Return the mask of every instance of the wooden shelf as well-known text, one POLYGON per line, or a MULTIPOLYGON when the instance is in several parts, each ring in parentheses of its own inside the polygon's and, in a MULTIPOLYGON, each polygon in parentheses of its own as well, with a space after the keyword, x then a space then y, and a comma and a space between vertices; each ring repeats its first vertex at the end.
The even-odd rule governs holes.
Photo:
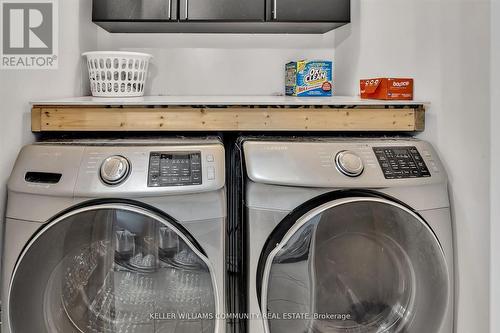
POLYGON ((424 130, 425 102, 405 101, 390 102, 361 100, 347 97, 322 98, 314 99, 308 98, 247 96, 243 97, 198 97, 146 97, 138 99, 116 99, 87 97, 72 99, 32 102, 32 132, 56 131, 60 132, 77 131, 388 131, 411 132, 424 130))

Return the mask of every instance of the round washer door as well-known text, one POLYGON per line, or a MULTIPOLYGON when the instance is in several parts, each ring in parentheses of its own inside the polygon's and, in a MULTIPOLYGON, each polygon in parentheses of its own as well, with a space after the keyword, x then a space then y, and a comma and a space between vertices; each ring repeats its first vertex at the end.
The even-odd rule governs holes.
POLYGON ((322 204, 302 215, 291 224, 282 222, 277 228, 288 226, 283 236, 279 240, 270 238, 261 257, 257 282, 266 331, 272 333, 301 333, 306 332, 355 333, 410 333, 437 332, 442 323, 448 303, 449 275, 443 251, 434 233, 423 219, 405 206, 382 198, 359 197, 339 199, 322 204))
POLYGON ((217 299, 214 273, 204 251, 181 226, 169 217, 141 206, 121 203, 107 203, 78 208, 55 219, 42 228, 26 247, 17 262, 10 285, 8 314, 12 333, 34 332, 45 333, 94 333, 117 332, 140 333, 173 332, 217 332, 217 323, 215 319, 217 299))

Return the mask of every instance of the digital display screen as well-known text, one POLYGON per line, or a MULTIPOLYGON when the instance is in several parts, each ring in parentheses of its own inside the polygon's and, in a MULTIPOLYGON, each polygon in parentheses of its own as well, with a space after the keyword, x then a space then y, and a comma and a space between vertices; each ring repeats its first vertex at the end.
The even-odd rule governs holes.
POLYGON ((409 153, 410 152, 406 149, 394 149, 392 150, 395 155, 408 155, 409 153))
POLYGON ((188 163, 191 157, 189 154, 161 154, 161 157, 159 158, 166 160, 172 160, 179 161, 179 163, 188 163))

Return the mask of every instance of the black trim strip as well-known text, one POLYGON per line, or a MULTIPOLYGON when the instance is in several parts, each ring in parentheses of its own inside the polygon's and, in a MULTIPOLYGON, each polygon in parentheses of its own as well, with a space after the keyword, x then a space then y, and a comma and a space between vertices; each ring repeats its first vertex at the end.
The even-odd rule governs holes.
MULTIPOLYGON (((343 199, 356 197, 367 198, 376 198, 383 199, 394 202, 406 208, 415 214, 428 225, 421 215, 411 207, 405 203, 393 197, 386 194, 371 190, 359 189, 349 189, 347 190, 337 190, 323 194, 309 200, 296 208, 285 217, 275 228, 267 240, 261 252, 257 269, 256 284, 258 301, 260 308, 261 302, 262 282, 266 263, 269 255, 275 249, 276 245, 281 242, 286 234, 297 222, 300 218, 312 210, 326 203, 343 199)), ((433 230, 429 227, 438 241, 439 241, 433 230)))
POLYGON ((244 191, 244 182, 241 146, 240 147, 239 138, 229 135, 226 139, 227 166, 226 164, 228 180, 228 203, 227 238, 227 274, 226 278, 227 306, 228 313, 235 314, 235 318, 227 319, 227 333, 247 333, 247 322, 242 315, 247 314, 247 277, 246 262, 245 235, 247 235, 245 228, 244 219, 243 195, 244 191))

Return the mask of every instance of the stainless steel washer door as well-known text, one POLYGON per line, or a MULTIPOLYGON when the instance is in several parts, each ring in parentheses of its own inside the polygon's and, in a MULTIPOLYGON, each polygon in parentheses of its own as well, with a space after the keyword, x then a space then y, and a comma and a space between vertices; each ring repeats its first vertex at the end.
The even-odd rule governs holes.
POLYGON ((326 203, 311 209, 300 217, 281 239, 268 245, 270 252, 261 257, 262 270, 261 309, 265 317, 266 332, 274 333, 328 332, 333 333, 407 333, 438 332, 443 320, 448 301, 449 285, 449 276, 443 251, 434 233, 419 216, 403 205, 381 198, 346 198, 326 203))
POLYGON ((117 332, 138 333, 175 332, 215 332, 217 328, 216 315, 217 296, 214 275, 209 261, 201 248, 180 225, 168 217, 143 207, 124 203, 107 203, 80 207, 54 220, 44 227, 31 241, 18 259, 10 285, 9 300, 9 319, 12 333, 72 333, 117 332))

